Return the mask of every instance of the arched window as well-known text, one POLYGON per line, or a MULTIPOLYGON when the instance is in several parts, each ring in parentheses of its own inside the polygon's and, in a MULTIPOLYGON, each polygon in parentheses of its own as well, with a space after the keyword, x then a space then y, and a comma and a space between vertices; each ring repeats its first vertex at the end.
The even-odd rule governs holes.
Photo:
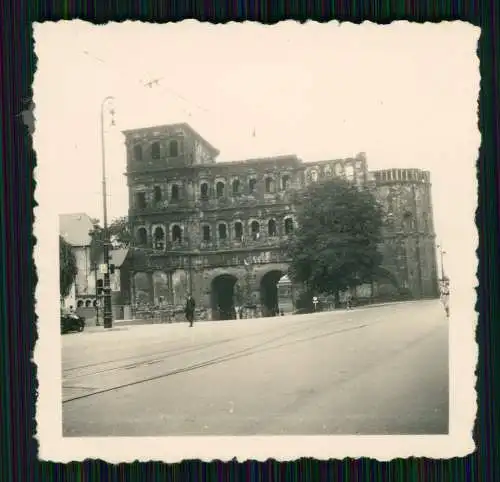
POLYGON ((160 143, 156 141, 157 142, 153 142, 151 146, 151 155, 154 160, 160 159, 160 143))
POLYGON ((294 224, 292 219, 290 218, 286 218, 285 221, 285 234, 288 235, 292 233, 293 233, 294 228, 294 224))
POLYGON ((249 192, 250 194, 254 194, 256 190, 256 188, 257 180, 253 178, 249 180, 249 192))
POLYGON ((146 197, 144 192, 139 192, 135 194, 135 200, 136 208, 141 209, 147 208, 146 207, 146 197))
POLYGON ((258 222, 257 221, 253 221, 251 224, 251 235, 253 240, 257 240, 259 238, 260 232, 260 226, 258 222))
POLYGON ((182 234, 181 227, 178 225, 174 225, 172 229, 172 241, 175 243, 181 243, 182 239, 182 234))
POLYGON ((177 185, 173 185, 171 189, 171 200, 173 201, 177 201, 179 198, 179 188, 177 185))
POLYGON ((236 222, 234 225, 235 240, 240 241, 242 240, 243 232, 243 226, 241 222, 236 222))
POLYGON ((429 220, 428 215, 427 213, 423 213, 423 226, 425 231, 428 231, 429 227, 429 220))
POLYGON ((169 157, 178 157, 179 153, 178 142, 177 140, 171 140, 169 144, 169 157))
POLYGON ((337 162, 339 163, 336 163, 334 168, 335 172, 336 175, 339 176, 342 174, 343 170, 343 166, 341 162, 337 162))
POLYGON ((163 229, 159 226, 155 228, 154 235, 154 248, 158 250, 164 250, 165 248, 165 234, 163 229))
POLYGON ((290 182, 290 177, 287 175, 286 175, 282 177, 282 190, 287 190, 289 186, 290 182))
POLYGON ((139 162, 143 160, 143 155, 142 146, 138 144, 139 145, 135 145, 133 149, 133 157, 134 161, 139 162))
POLYGON ((225 186, 223 182, 222 181, 218 181, 216 185, 216 192, 217 198, 221 198, 224 196, 225 186))
POLYGON ((312 170, 310 176, 311 174, 311 179, 313 182, 317 182, 318 178, 318 174, 316 170, 312 170))
POLYGON ((404 228, 409 230, 413 229, 414 223, 413 215, 411 211, 408 210, 404 212, 403 217, 403 222, 404 228))
POLYGON ((274 182, 272 178, 268 177, 265 180, 265 189, 266 193, 270 193, 274 192, 274 182))
POLYGON ((78 309, 79 308, 84 306, 84 301, 82 300, 78 300, 77 305, 78 309))
POLYGON ((226 240, 227 238, 227 227, 225 223, 220 223, 218 226, 218 234, 219 240, 226 240))
POLYGON ((209 187, 208 183, 204 182, 203 182, 200 187, 200 191, 201 199, 203 200, 207 200, 209 196, 209 187))
POLYGON ((137 231, 136 236, 137 242, 139 246, 146 246, 147 244, 147 232, 145 228, 139 228, 137 231))
POLYGON ((85 305, 87 307, 91 307, 92 305, 92 300, 86 300, 85 305))
POLYGON ((324 173, 326 177, 331 177, 332 175, 332 171, 331 167, 327 165, 324 169, 324 173))
POLYGON ((351 165, 347 165, 345 169, 346 178, 350 181, 352 181, 354 178, 354 167, 351 165))
POLYGON ((232 191, 234 195, 239 194, 240 190, 240 182, 238 179, 234 179, 232 185, 232 191))
POLYGON ((203 241, 205 242, 209 242, 211 239, 211 233, 210 226, 206 225, 204 225, 202 229, 203 229, 203 241))
POLYGON ((268 223, 268 234, 270 237, 274 237, 278 235, 277 234, 276 223, 274 219, 270 219, 268 223))
POLYGON ((157 203, 161 202, 162 200, 162 194, 161 187, 159 186, 155 186, 154 189, 154 202, 157 203))

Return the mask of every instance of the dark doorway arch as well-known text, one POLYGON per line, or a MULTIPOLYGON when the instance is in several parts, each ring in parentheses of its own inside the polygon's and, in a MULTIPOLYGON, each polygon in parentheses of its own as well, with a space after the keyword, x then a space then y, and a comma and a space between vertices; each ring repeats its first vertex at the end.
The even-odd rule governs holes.
POLYGON ((242 240, 243 232, 243 227, 242 223, 238 221, 239 222, 235 222, 234 226, 234 230, 235 240, 240 241, 242 240))
POLYGON ((263 316, 272 316, 276 315, 278 308, 278 289, 277 285, 280 279, 285 273, 280 270, 273 270, 266 273, 262 278, 260 284, 260 293, 262 312, 263 316))
POLYGON ((237 280, 235 276, 228 274, 223 274, 218 276, 212 281, 211 292, 212 319, 217 320, 225 320, 234 319, 235 315, 234 302, 234 291, 237 280))
POLYGON ((253 240, 257 240, 259 238, 260 232, 260 226, 259 222, 255 221, 254 220, 251 224, 250 229, 251 227, 251 236, 253 240))
POLYGON ((174 201, 178 201, 179 199, 179 188, 175 183, 171 188, 171 200, 174 201))
POLYGON ((164 250, 165 248, 165 233, 162 227, 159 226, 155 228, 154 235, 154 249, 159 250, 164 250))
POLYGON ((171 140, 169 146, 169 153, 170 157, 178 157, 179 153, 178 144, 177 140, 171 140))
POLYGON ((147 244, 147 232, 145 228, 142 227, 137 230, 136 235, 137 244, 140 246, 146 246, 147 244))
POLYGON ((201 184, 200 191, 201 199, 203 200, 207 200, 209 197, 209 187, 208 183, 204 182, 201 184))
POLYGON ((225 185, 222 181, 218 181, 216 185, 216 194, 217 198, 220 198, 224 197, 225 193, 225 185))
POLYGON ((277 228, 276 223, 274 219, 270 219, 268 223, 268 236, 273 237, 277 236, 277 228))
POLYGON ((172 229, 172 241, 177 244, 181 243, 182 241, 182 231, 180 226, 178 225, 174 225, 172 229))

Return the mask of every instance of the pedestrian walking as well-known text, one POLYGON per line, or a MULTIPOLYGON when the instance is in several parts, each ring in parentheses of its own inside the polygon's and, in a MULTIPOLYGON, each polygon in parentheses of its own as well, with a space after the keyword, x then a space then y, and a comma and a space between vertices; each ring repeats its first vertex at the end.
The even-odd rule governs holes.
POLYGON ((441 300, 443 304, 444 310, 445 308, 446 317, 449 318, 449 294, 450 296, 449 289, 449 285, 446 281, 442 286, 441 293, 441 300))
POLYGON ((352 295, 350 294, 348 294, 346 300, 346 306, 348 310, 352 309, 352 295))
POLYGON ((193 327, 195 311, 195 305, 196 307, 195 301, 191 295, 192 294, 189 294, 186 301, 185 312, 186 318, 190 325, 190 327, 193 327))

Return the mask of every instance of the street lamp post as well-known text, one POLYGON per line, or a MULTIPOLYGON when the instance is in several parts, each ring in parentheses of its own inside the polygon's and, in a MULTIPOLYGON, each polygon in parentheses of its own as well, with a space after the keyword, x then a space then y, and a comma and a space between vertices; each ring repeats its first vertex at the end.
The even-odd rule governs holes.
POLYGON ((439 245, 438 243, 437 248, 439 249, 440 253, 441 274, 441 279, 443 283, 445 280, 444 261, 444 256, 446 253, 447 252, 443 250, 442 245, 439 245))
POLYGON ((185 239, 187 243, 187 253, 184 250, 184 254, 187 254, 187 259, 188 288, 189 294, 193 297, 193 270, 192 253, 192 236, 194 229, 194 224, 192 220, 188 218, 187 222, 187 226, 185 239))
POLYGON ((109 252, 110 245, 107 214, 107 194, 106 175, 105 152, 104 118, 104 108, 106 103, 114 98, 112 96, 108 96, 101 102, 101 140, 102 162, 102 185, 103 207, 103 229, 104 233, 103 252, 104 263, 103 284, 103 322, 104 328, 112 328, 112 314, 111 291, 110 282, 109 263, 110 259, 109 252))

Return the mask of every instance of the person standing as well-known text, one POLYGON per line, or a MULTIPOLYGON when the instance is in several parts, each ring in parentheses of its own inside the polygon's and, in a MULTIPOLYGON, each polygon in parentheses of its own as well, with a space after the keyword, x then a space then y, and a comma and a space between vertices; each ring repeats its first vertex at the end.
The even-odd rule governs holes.
POLYGON ((195 308, 196 305, 194 300, 190 293, 189 294, 186 301, 185 312, 186 318, 188 321, 190 325, 190 327, 192 327, 194 322, 195 308))
POLYGON ((349 293, 348 292, 346 299, 346 304, 347 310, 351 310, 352 308, 352 295, 349 293))
POLYGON ((448 281, 444 281, 441 291, 441 300, 443 304, 446 313, 446 317, 449 318, 449 294, 450 296, 449 287, 449 283, 448 281))

